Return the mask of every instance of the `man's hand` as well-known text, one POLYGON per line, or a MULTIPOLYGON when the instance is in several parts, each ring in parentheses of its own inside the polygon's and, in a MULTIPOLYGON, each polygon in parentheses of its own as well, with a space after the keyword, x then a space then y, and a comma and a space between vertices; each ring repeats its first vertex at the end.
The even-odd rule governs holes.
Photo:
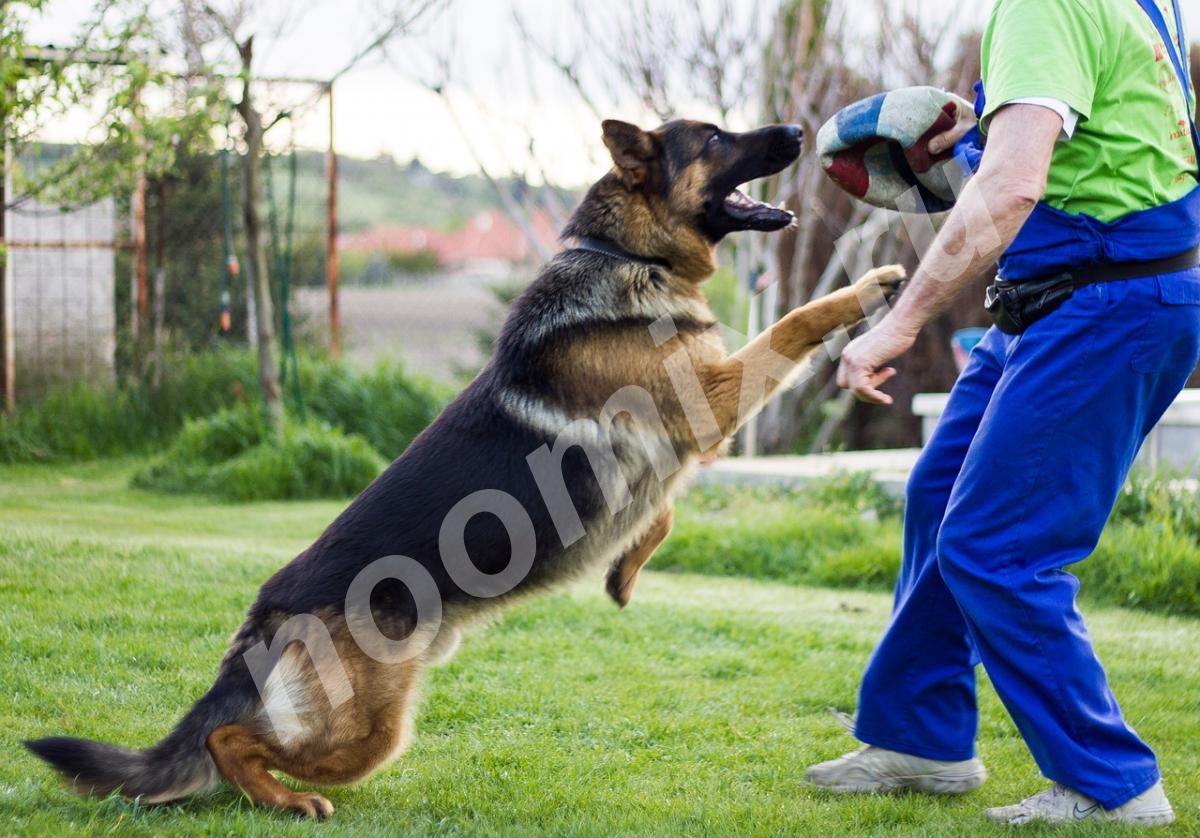
POLYGON ((884 365, 910 350, 915 340, 917 332, 902 327, 894 316, 890 314, 867 333, 848 344, 842 354, 836 382, 840 387, 852 390, 857 398, 866 402, 885 405, 893 405, 893 398, 877 389, 896 374, 896 369, 884 365))
POLYGON ((955 110, 953 114, 956 120, 955 125, 949 130, 933 137, 928 144, 928 148, 930 155, 935 157, 953 148, 977 123, 974 110, 965 108, 955 103, 950 104, 955 110))

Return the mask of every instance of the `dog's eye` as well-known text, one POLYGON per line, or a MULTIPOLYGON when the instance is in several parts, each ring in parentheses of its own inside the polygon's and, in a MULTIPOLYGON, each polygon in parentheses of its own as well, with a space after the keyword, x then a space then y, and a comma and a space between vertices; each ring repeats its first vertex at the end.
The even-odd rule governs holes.
POLYGON ((720 132, 714 132, 710 137, 707 142, 707 148, 711 149, 715 147, 720 144, 721 140, 721 136, 720 132))

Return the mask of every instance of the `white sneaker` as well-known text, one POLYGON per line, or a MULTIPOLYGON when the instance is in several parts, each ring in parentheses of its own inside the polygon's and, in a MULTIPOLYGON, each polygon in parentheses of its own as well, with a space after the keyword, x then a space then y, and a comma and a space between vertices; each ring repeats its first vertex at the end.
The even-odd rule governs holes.
POLYGON ((1114 810, 1106 810, 1092 798, 1058 784, 1015 805, 988 809, 985 815, 994 822, 1010 825, 1019 825, 1034 822, 1063 823, 1091 819, 1149 826, 1167 825, 1174 821, 1175 814, 1164 792, 1160 781, 1147 791, 1114 810))
POLYGON ((987 772, 980 760, 950 761, 931 760, 872 746, 865 746, 859 750, 834 760, 811 766, 803 777, 811 785, 837 792, 856 793, 870 793, 909 789, 935 794, 962 794, 979 788, 987 778, 987 772))

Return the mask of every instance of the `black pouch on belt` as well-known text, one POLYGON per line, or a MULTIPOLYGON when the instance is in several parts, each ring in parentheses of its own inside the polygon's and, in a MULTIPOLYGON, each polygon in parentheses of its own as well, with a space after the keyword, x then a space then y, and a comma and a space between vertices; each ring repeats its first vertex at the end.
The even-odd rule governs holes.
POLYGON ((1045 278, 1016 283, 999 280, 988 286, 985 299, 985 307, 997 327, 1006 334, 1018 335, 1038 320, 1054 311, 1073 295, 1077 286, 1073 276, 1068 273, 1045 278))
POLYGON ((1200 248, 1193 249, 1163 259, 1141 262, 1109 263, 1086 268, 1086 274, 1081 277, 1068 273, 1016 282, 998 279, 986 289, 985 306, 996 327, 1007 334, 1020 335, 1032 324, 1051 313, 1072 297, 1076 289, 1092 284, 1127 280, 1177 272, 1195 267, 1200 263, 1200 248))

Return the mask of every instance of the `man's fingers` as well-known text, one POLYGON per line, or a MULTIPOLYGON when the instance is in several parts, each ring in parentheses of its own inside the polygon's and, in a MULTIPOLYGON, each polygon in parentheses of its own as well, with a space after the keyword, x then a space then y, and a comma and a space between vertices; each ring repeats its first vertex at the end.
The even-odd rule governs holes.
POLYGON ((951 115, 957 117, 955 124, 948 130, 931 138, 928 144, 928 150, 931 155, 936 157, 952 149, 976 124, 973 111, 960 113, 957 105, 953 105, 953 111, 951 115))
POLYGON ((896 368, 888 367, 881 370, 874 371, 869 377, 869 382, 872 386, 877 387, 894 377, 897 373, 896 368))
POLYGON ((862 385, 862 386, 854 388, 853 392, 860 401, 875 404, 888 406, 893 404, 894 398, 870 385, 862 385))
POLYGON ((937 135, 929 141, 928 150, 932 156, 937 156, 950 149, 967 133, 969 127, 959 125, 945 133, 937 135))
POLYGON ((863 370, 857 371, 848 387, 860 401, 883 405, 891 405, 894 401, 892 397, 878 389, 882 385, 897 374, 897 370, 891 367, 878 370, 863 370))

